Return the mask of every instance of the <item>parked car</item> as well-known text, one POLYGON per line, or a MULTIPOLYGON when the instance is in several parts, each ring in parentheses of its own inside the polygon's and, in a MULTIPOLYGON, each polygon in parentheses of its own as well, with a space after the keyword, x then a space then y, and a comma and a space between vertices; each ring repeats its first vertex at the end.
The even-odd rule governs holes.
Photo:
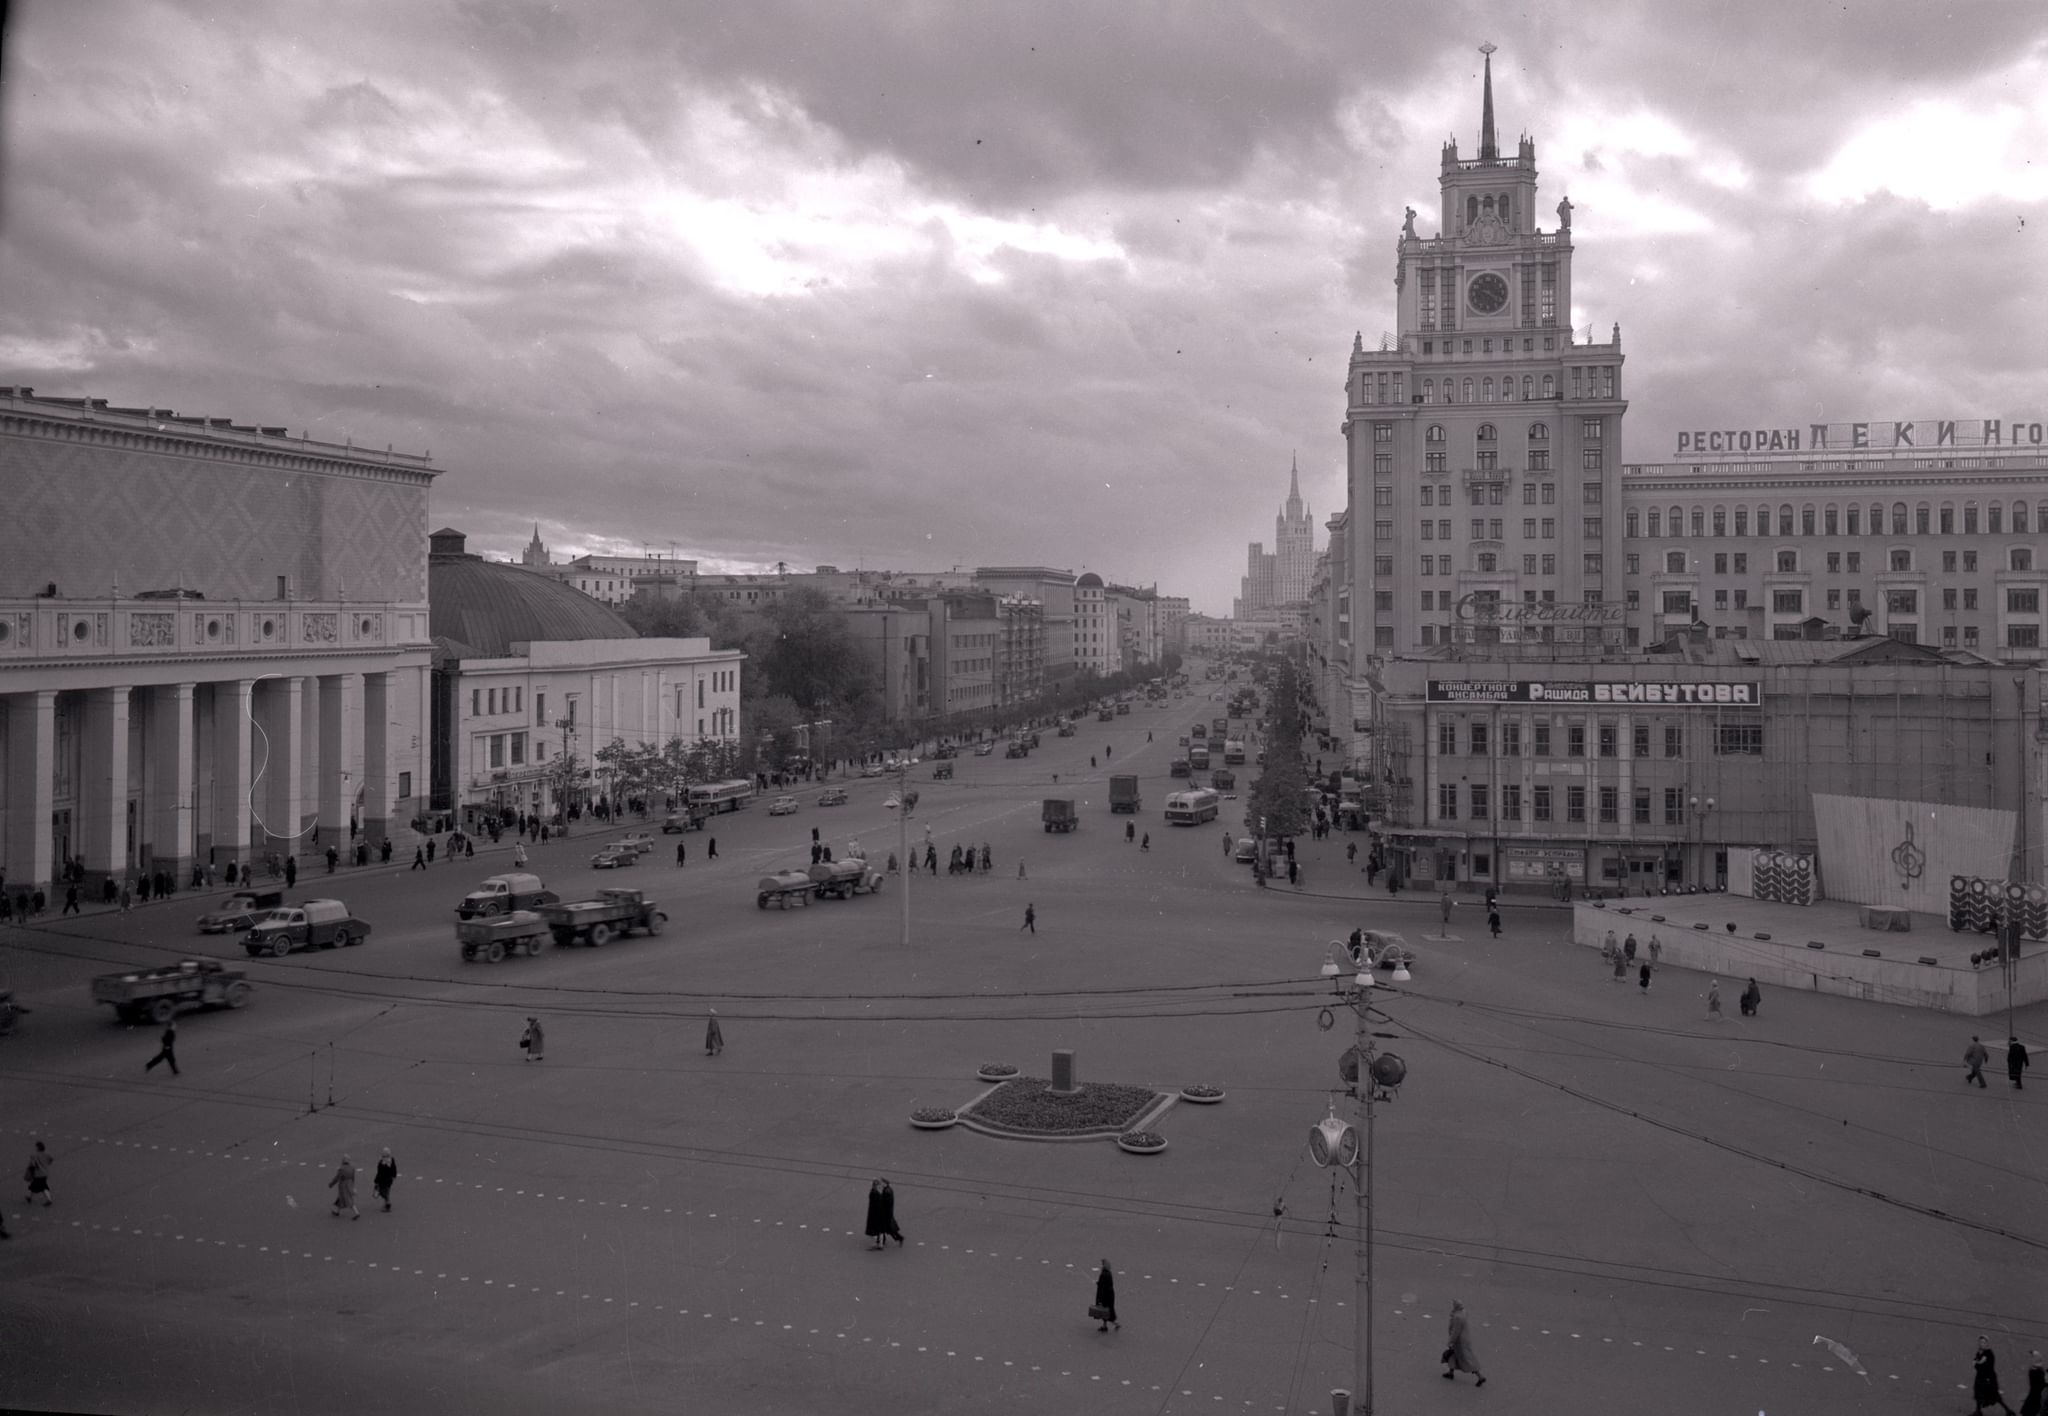
POLYGON ((1249 836, 1237 838, 1234 851, 1234 860, 1239 863, 1251 863, 1256 860, 1257 852, 1256 842, 1249 836))
POLYGON ((768 808, 767 814, 771 816, 780 816, 794 814, 799 810, 799 804, 796 798, 790 795, 782 795, 775 798, 768 808))
POLYGON ((620 844, 614 844, 605 847, 593 855, 590 859, 591 866, 602 869, 612 869, 635 865, 640 857, 640 853, 631 847, 620 844))
POLYGON ((841 805, 847 804, 849 794, 842 788, 828 788, 820 793, 817 804, 822 807, 841 805))
POLYGON ((1072 737, 1076 735, 1076 730, 1071 722, 1063 721, 1056 730, 1056 735, 1060 737, 1072 737))
POLYGON ((283 892, 278 890, 241 890, 226 896, 215 909, 201 916, 196 924, 202 933, 239 933, 247 931, 256 921, 283 904, 283 892))
POLYGON ((974 755, 983 757, 992 755, 995 744, 991 741, 983 741, 975 745, 974 755))
POLYGON ((880 763, 870 763, 864 765, 860 770, 860 776, 864 778, 878 778, 886 775, 887 769, 880 763))

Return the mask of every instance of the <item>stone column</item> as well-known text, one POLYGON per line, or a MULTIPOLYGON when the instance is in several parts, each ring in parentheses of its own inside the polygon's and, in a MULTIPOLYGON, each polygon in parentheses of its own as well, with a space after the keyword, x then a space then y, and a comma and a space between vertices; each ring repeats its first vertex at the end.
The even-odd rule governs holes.
POLYGON ((80 854, 92 885, 105 877, 124 878, 131 868, 128 834, 130 690, 127 686, 86 691, 81 736, 81 756, 78 785, 80 854))
POLYGON ((3 869, 8 893, 41 888, 48 894, 55 876, 55 859, 50 825, 54 804, 56 690, 37 690, 6 695, 0 702, 6 713, 5 766, 7 781, 3 869))
POLYGON ((318 681, 319 733, 318 794, 318 849, 323 853, 330 846, 346 855, 353 848, 349 828, 356 787, 361 783, 363 754, 362 732, 363 674, 322 675, 318 681))
POLYGON ((220 867, 248 862, 251 837, 251 804, 253 680, 241 679, 213 683, 213 761, 212 798, 209 816, 213 862, 220 867))
POLYGON ((374 849, 390 836, 392 802, 395 791, 395 774, 390 747, 392 730, 392 673, 369 673, 362 677, 362 770, 361 825, 364 837, 374 849))
POLYGON ((256 685, 251 777, 254 806, 255 845, 259 853, 274 851, 281 858, 298 853, 301 846, 303 749, 302 726, 304 683, 302 678, 286 676, 261 680, 256 685))
POLYGON ((149 691, 146 801, 149 815, 142 829, 156 868, 173 872, 182 888, 189 879, 194 853, 194 683, 153 686, 149 691))

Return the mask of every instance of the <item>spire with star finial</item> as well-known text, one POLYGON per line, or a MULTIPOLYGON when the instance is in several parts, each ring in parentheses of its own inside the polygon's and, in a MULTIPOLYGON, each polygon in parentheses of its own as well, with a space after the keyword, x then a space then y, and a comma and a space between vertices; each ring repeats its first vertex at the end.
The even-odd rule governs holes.
POLYGON ((1483 107, 1479 159, 1483 163, 1493 163, 1498 161, 1498 157, 1490 67, 1490 57, 1497 47, 1490 42, 1486 42, 1479 47, 1484 59, 1483 107))

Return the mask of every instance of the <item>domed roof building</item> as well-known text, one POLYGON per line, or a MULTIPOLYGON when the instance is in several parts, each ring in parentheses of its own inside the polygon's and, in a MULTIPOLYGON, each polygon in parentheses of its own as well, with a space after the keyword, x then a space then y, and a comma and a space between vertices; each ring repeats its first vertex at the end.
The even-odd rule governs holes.
POLYGON ((618 613, 545 572, 468 554, 464 533, 447 528, 431 534, 428 572, 429 626, 434 648, 430 705, 431 811, 438 825, 477 829, 485 818, 570 816, 619 788, 596 763, 598 752, 614 742, 661 749, 671 741, 737 743, 742 651, 713 649, 707 638, 641 638, 618 613))
POLYGON ((1100 576, 1092 572, 1085 572, 1075 582, 1077 589, 1092 588, 1099 590, 1104 588, 1105 583, 1100 576))
POLYGON ((498 658, 512 652, 514 643, 637 638, 637 633, 618 613, 551 575, 467 553, 465 533, 445 528, 429 536, 430 635, 460 658, 498 658))

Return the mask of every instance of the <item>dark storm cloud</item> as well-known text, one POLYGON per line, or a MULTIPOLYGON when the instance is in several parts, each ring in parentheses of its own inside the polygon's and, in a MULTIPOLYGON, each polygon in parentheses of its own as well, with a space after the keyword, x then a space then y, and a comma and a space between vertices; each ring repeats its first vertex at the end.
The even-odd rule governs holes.
POLYGON ((1342 506, 1341 373, 1354 329, 1372 346, 1392 323, 1393 244, 1406 203, 1432 231, 1439 142, 1477 152, 1479 39, 1493 39, 1501 136, 1537 134, 1546 207, 1568 189, 1578 204, 1577 319, 1627 333, 1631 458, 1665 456, 1679 427, 1820 417, 1991 416, 2041 384, 2037 268, 2040 186, 1974 171, 1956 201, 1925 196, 1941 158, 1904 152, 1876 186, 1855 163, 1821 196, 1812 179, 1861 132, 1921 101, 1958 103, 1961 123, 2040 75, 2040 22, 2029 7, 1643 5, 1501 13, 1472 6, 1127 4, 929 5, 515 3, 109 4, 17 6, 6 58, 0 353, 11 381, 435 451, 435 515, 492 552, 514 550, 536 520, 557 548, 649 544, 728 561, 937 566, 1020 560, 1087 567, 1226 609, 1250 539, 1267 539, 1294 451, 1319 522, 1342 506))

